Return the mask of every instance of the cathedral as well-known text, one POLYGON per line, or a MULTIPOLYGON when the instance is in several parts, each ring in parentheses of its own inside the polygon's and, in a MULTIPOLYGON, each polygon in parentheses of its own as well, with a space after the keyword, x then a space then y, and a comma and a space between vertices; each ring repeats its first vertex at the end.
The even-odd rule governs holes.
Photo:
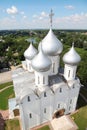
MULTIPOLYGON (((72 43, 72 46, 68 52, 64 54, 63 58, 62 59, 64 63, 64 69, 60 69, 60 56, 62 52, 63 48, 63 45, 59 39, 57 39, 57 38, 52 30, 52 16, 53 14, 51 10, 50 18, 51 26, 49 32, 39 44, 38 46, 38 50, 34 47, 32 43, 30 45, 24 53, 25 61, 22 61, 22 68, 15 69, 12 75, 14 87, 15 95, 15 101, 16 105, 15 105, 19 110, 21 120, 22 124, 22 130, 29 130, 34 127, 44 123, 58 117, 74 112, 76 108, 79 91, 81 86, 79 78, 76 75, 77 66, 81 59, 79 55, 76 51, 74 47, 74 43, 72 43)), ((9 106, 10 116, 14 116, 11 110, 9 106)))

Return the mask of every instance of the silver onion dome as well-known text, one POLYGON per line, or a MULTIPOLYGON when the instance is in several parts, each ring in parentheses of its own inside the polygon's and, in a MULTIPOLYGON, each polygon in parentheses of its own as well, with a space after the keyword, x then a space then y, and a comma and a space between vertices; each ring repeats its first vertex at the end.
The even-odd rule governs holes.
POLYGON ((50 69, 51 65, 52 64, 50 59, 48 58, 46 54, 43 54, 45 53, 41 50, 43 49, 40 49, 40 52, 36 55, 32 61, 32 68, 36 70, 36 71, 43 72, 48 71, 50 69))
POLYGON ((61 53, 63 49, 63 45, 62 44, 57 38, 54 34, 51 28, 48 33, 44 39, 43 38, 42 43, 39 44, 39 50, 40 48, 40 44, 42 44, 42 49, 44 53, 50 56, 52 56, 57 55, 61 53))
POLYGON ((66 53, 63 57, 63 61, 67 64, 75 65, 79 63, 81 59, 81 58, 75 50, 74 48, 74 44, 73 42, 72 47, 69 51, 69 52, 66 53))
POLYGON ((24 57, 30 60, 32 60, 37 53, 37 52, 36 48, 32 45, 32 42, 29 47, 28 46, 28 50, 27 48, 24 53, 24 57))

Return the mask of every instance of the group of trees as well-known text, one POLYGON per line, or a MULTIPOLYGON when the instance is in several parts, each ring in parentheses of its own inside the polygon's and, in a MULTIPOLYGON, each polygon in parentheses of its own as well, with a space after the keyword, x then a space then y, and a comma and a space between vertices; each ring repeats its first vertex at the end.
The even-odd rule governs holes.
MULTIPOLYGON (((37 30, 33 31, 23 30, 16 30, 14 31, 4 31, 0 32, 0 37, 5 41, 0 41, 0 69, 4 68, 5 67, 10 68, 11 65, 16 65, 20 64, 23 59, 24 61, 24 55, 23 57, 24 52, 28 47, 30 43, 25 40, 28 38, 35 38, 36 42, 37 43, 33 45, 37 48, 38 48, 38 43, 44 38, 48 31, 49 30, 37 30)), ((76 48, 77 46, 77 50, 81 56, 82 59, 80 64, 78 68, 77 74, 81 80, 82 84, 87 85, 87 68, 86 70, 87 64, 87 58, 86 60, 87 54, 87 35, 85 33, 78 31, 80 32, 74 31, 62 31, 54 30, 54 32, 58 38, 63 43, 64 47, 64 49, 62 55, 69 49, 73 41, 74 41, 75 45, 76 48)), ((61 60, 61 65, 63 65, 62 61, 61 60)))

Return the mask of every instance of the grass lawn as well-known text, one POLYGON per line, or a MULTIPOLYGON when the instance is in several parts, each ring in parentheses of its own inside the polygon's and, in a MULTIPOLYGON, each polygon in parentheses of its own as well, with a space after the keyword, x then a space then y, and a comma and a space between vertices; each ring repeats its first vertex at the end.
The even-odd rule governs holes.
POLYGON ((0 90, 8 86, 13 85, 13 82, 10 82, 6 83, 0 84, 0 90))
POLYGON ((4 110, 8 109, 8 99, 11 98, 15 97, 15 96, 14 92, 13 87, 9 87, 11 88, 8 88, 0 93, 0 109, 4 110))
POLYGON ((71 116, 74 117, 74 120, 77 125, 79 128, 78 130, 86 130, 87 126, 87 106, 83 106, 85 107, 80 108, 78 112, 71 116))
POLYGON ((36 130, 50 130, 49 126, 47 125, 45 126, 44 126, 36 130))
POLYGON ((17 119, 13 119, 9 120, 6 120, 5 125, 5 130, 21 130, 20 127, 19 120, 17 119))

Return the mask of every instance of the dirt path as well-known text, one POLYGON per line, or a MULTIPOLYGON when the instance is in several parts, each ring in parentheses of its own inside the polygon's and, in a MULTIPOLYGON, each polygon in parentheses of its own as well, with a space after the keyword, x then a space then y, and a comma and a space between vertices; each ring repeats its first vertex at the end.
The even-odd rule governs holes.
MULTIPOLYGON (((0 110, 0 114, 1 114, 4 120, 9 119, 9 110, 8 109, 6 110, 0 110)), ((12 87, 12 85, 8 86, 0 90, 0 92, 1 92, 8 88, 12 87)))
MULTIPOLYGON (((0 110, 0 114, 1 114, 4 120, 9 119, 9 110, 8 109, 6 110, 0 110)), ((0 90, 0 92, 1 92, 7 89, 8 88, 12 87, 14 85, 9 85, 11 86, 8 86, 0 90)))
MULTIPOLYGON (((50 126, 50 122, 45 122, 47 123, 44 123, 38 126, 32 128, 29 130, 36 130, 43 127, 47 125, 50 126)), ((52 130, 51 128, 50 130, 52 130)))
POLYGON ((0 84, 12 81, 12 73, 13 72, 10 71, 6 72, 0 73, 0 84))
POLYGON ((0 90, 0 92, 1 92, 7 89, 8 88, 12 87, 14 85, 10 85, 0 90))
POLYGON ((0 112, 4 120, 8 119, 9 117, 9 110, 0 110, 0 112))

